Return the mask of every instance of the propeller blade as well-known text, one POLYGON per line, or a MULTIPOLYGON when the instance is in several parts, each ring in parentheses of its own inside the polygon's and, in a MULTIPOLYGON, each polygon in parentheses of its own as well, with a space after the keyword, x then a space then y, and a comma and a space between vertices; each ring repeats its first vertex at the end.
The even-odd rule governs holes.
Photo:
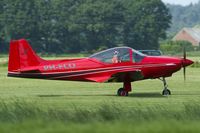
POLYGON ((186 49, 187 48, 183 47, 183 55, 185 61, 186 59, 186 49))
POLYGON ((183 69, 184 81, 186 81, 186 67, 183 67, 183 69))
MULTIPOLYGON (((187 61, 186 60, 186 49, 187 48, 183 47, 183 60, 184 58, 183 62, 187 61)), ((184 81, 186 81, 186 68, 183 63, 183 69, 184 81)))

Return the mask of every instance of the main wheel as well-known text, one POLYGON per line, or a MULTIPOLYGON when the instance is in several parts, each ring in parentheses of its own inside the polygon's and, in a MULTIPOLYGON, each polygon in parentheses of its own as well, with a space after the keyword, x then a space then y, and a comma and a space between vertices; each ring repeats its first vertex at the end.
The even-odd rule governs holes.
POLYGON ((171 95, 171 91, 168 89, 164 89, 162 93, 163 96, 166 96, 171 95))
POLYGON ((119 90, 118 88, 117 95, 120 96, 128 96, 128 92, 126 91, 122 88, 120 88, 119 90))

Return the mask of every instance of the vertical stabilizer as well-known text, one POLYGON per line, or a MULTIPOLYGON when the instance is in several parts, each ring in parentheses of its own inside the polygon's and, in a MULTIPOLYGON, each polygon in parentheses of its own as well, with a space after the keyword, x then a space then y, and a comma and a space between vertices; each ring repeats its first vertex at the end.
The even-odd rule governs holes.
POLYGON ((20 39, 22 40, 14 40, 10 42, 9 59, 8 67, 8 71, 20 71, 20 69, 22 69, 26 67, 35 66, 40 65, 40 64, 42 61, 42 59, 38 56, 36 54, 32 49, 28 43, 25 39, 20 39))

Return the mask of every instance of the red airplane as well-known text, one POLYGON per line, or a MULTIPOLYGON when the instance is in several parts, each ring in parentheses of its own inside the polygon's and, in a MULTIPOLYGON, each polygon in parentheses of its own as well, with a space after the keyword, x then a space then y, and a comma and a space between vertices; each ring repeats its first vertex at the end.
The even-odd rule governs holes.
POLYGON ((170 76, 179 70, 183 67, 184 69, 184 76, 185 74, 185 67, 193 64, 193 61, 186 59, 186 54, 184 51, 184 58, 179 58, 159 56, 148 56, 141 53, 129 47, 117 47, 106 50, 92 55, 86 58, 73 59, 51 60, 45 60, 36 55, 36 54, 25 39, 15 40, 11 41, 10 46, 9 58, 8 71, 8 76, 12 77, 33 78, 55 80, 85 81, 94 82, 123 82, 123 87, 117 90, 117 96, 128 96, 128 93, 132 90, 131 86, 131 82, 147 79, 159 79, 163 81, 164 87, 162 94, 165 95, 170 95, 171 93, 167 86, 165 78, 170 76))

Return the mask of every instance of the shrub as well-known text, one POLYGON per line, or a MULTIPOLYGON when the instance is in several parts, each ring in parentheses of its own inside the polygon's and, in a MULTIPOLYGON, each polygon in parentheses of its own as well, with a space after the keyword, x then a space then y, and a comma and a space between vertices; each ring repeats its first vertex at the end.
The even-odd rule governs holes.
POLYGON ((183 48, 185 48, 187 52, 188 51, 193 51, 197 49, 198 48, 194 48, 190 42, 184 41, 167 41, 169 42, 162 43, 160 46, 160 50, 165 54, 174 54, 181 53, 183 52, 183 48))

